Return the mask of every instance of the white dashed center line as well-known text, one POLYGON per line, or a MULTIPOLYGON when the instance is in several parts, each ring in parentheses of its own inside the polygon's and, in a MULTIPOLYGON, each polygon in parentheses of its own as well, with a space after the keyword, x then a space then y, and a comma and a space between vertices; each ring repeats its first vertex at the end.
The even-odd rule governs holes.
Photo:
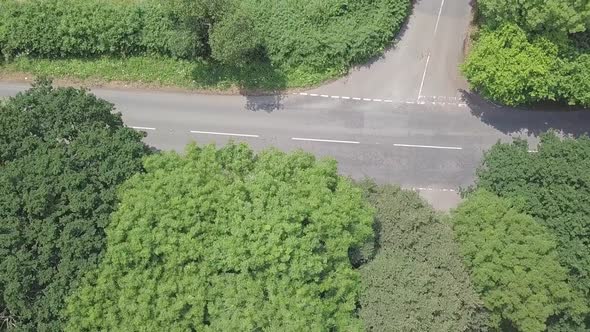
POLYGON ((130 126, 130 128, 138 130, 148 130, 152 131, 156 130, 156 128, 148 127, 134 126, 130 126))
POLYGON ((461 150, 464 148, 460 147, 440 146, 422 145, 402 144, 394 144, 394 146, 398 147, 417 148, 439 149, 454 150, 461 150))
POLYGON ((199 131, 189 131, 192 133, 197 134, 216 135, 225 136, 244 137, 259 138, 259 135, 244 134, 234 133, 217 132, 199 131))
POLYGON ((323 139, 305 138, 301 138, 295 137, 291 139, 295 141, 302 141, 321 142, 332 143, 351 144, 360 144, 360 142, 356 141, 337 140, 323 139))

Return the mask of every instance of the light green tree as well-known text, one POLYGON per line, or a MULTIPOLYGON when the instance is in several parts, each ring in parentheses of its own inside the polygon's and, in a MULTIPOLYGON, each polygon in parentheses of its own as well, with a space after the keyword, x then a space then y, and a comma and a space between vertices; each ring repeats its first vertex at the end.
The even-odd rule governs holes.
POLYGON ((247 146, 231 144, 223 148, 189 146, 184 156, 168 153, 151 157, 145 161, 146 174, 136 176, 126 183, 120 193, 121 203, 107 231, 108 248, 100 267, 86 278, 84 284, 70 297, 67 311, 69 331, 91 330, 242 331, 264 330, 269 331, 359 331, 362 324, 355 314, 359 288, 359 273, 352 268, 348 253, 368 240, 372 234, 373 210, 364 202, 360 190, 337 174, 336 164, 333 160, 316 161, 312 155, 301 152, 285 154, 272 149, 255 156, 247 146))

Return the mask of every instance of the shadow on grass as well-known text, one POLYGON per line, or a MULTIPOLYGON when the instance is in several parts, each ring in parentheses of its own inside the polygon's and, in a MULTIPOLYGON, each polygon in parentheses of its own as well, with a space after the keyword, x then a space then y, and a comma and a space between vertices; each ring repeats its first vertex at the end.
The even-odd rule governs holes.
POLYGON ((471 114, 477 117, 484 123, 500 131, 505 134, 524 134, 528 136, 537 136, 550 130, 555 130, 567 136, 578 137, 588 133, 590 130, 590 111, 579 107, 569 107, 562 104, 552 103, 547 103, 525 107, 512 107, 495 104, 487 100, 475 92, 461 91, 463 98, 471 110, 471 114))
POLYGON ((282 104, 283 94, 287 88, 287 78, 285 73, 278 68, 274 67, 268 62, 258 62, 240 66, 232 66, 214 62, 203 62, 194 67, 191 74, 191 78, 203 88, 226 89, 236 87, 241 95, 245 96, 247 100, 246 109, 252 111, 259 111, 272 112, 282 108, 282 104))

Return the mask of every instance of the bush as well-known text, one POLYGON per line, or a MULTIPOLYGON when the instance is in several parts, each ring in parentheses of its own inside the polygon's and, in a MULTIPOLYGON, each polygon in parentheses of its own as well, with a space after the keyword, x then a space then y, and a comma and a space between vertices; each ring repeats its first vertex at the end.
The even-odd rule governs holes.
POLYGON ((255 8, 256 29, 263 38, 265 47, 273 63, 292 68, 301 66, 316 71, 335 69, 343 71, 352 64, 358 63, 378 54, 392 41, 408 14, 410 7, 410 0, 362 0, 346 2, 336 0, 288 1, 265 0, 261 2, 254 0, 243 0, 246 6, 255 8))
POLYGON ((590 9, 588 1, 564 0, 478 0, 477 5, 479 12, 485 23, 497 27, 507 23, 515 23, 529 32, 550 33, 558 33, 563 34, 583 31, 590 26, 590 9))
POLYGON ((123 126, 120 115, 112 114, 112 105, 89 94, 84 90, 53 88, 46 82, 40 82, 28 91, 0 104, 0 241, 0 326, 0 330, 7 326, 19 331, 59 331, 63 329, 61 315, 65 302, 65 298, 76 285, 83 273, 95 267, 103 253, 105 242, 104 229, 117 203, 116 192, 117 186, 135 173, 142 170, 142 158, 147 152, 141 141, 143 135, 123 126))
POLYGON ((68 301, 68 330, 230 331, 359 331, 362 323, 354 314, 359 288, 359 274, 351 266, 347 251, 364 243, 372 234, 373 211, 363 200, 360 190, 338 175, 335 161, 317 161, 309 154, 301 152, 286 154, 273 150, 256 155, 244 145, 231 144, 222 148, 189 146, 185 155, 166 153, 148 158, 145 162, 146 174, 134 177, 121 189, 121 203, 107 231, 108 248, 100 267, 90 275, 68 301))
POLYGON ((367 331, 437 331, 441 332, 484 331, 487 323, 487 317, 482 309, 483 305, 474 290, 467 271, 463 264, 458 245, 454 240, 451 228, 414 192, 406 191, 396 186, 380 186, 367 182, 362 184, 369 202, 376 208, 377 250, 375 258, 360 268, 363 288, 360 299, 361 313, 367 331))
POLYGON ((547 40, 541 38, 530 40, 525 32, 515 25, 507 24, 496 30, 483 29, 478 37, 473 48, 462 66, 462 70, 473 88, 479 91, 488 98, 510 106, 533 103, 548 100, 554 100, 558 99, 557 90, 560 79, 556 74, 561 63, 557 57, 557 47, 547 40))
POLYGON ((7 59, 20 55, 29 55, 35 57, 59 58, 68 57, 125 56, 149 53, 185 58, 191 58, 203 53, 202 37, 198 33, 200 28, 190 27, 167 6, 149 2, 139 5, 133 2, 119 1, 44 0, 32 0, 28 1, 6 0, 1 5, 3 19, 0 23, 0 50, 7 59))
POLYGON ((583 298, 577 295, 566 282, 568 272, 558 263, 557 245, 545 228, 534 221, 532 217, 522 213, 511 205, 509 200, 500 198, 486 191, 477 191, 468 197, 467 201, 461 204, 453 214, 454 229, 477 290, 483 297, 485 305, 491 313, 491 325, 495 330, 533 332, 545 331, 548 319, 563 312, 578 313, 584 310, 583 298))

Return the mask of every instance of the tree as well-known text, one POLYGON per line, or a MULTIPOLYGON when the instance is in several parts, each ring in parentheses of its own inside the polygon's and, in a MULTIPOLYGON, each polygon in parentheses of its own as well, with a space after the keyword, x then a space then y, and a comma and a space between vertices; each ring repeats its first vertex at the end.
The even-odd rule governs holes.
POLYGON ((515 25, 507 24, 496 30, 483 29, 478 37, 473 48, 462 66, 462 70, 473 88, 477 90, 490 99, 512 106, 550 100, 557 100, 559 96, 556 91, 560 80, 558 74, 561 63, 557 57, 557 47, 548 40, 543 38, 538 38, 530 41, 524 31, 515 25))
MULTIPOLYGON (((586 299, 590 299, 590 215, 590 138, 584 136, 577 139, 561 139, 553 133, 547 133, 541 137, 537 153, 528 153, 529 148, 525 141, 518 140, 511 144, 497 144, 486 154, 482 165, 477 172, 477 187, 485 189, 512 200, 518 210, 533 216, 538 223, 546 227, 553 235, 557 242, 558 258, 562 266, 568 268, 568 283, 586 299)), ((573 322, 567 324, 584 325, 583 320, 573 317, 573 322)), ((590 318, 586 317, 586 327, 590 328, 588 324, 590 318)))
POLYGON ((62 329, 60 312, 63 308, 65 298, 83 273, 96 265, 104 248, 104 228, 117 202, 115 193, 117 185, 142 169, 141 159, 146 152, 141 135, 123 126, 120 115, 112 114, 112 105, 91 95, 86 90, 52 88, 49 82, 41 81, 26 92, 8 100, 0 109, 0 226, 0 318, 0 327, 4 324, 22 331, 56 331, 62 329))
POLYGON ((146 174, 135 176, 124 185, 120 193, 121 203, 107 230, 107 251, 99 268, 90 274, 67 302, 68 331, 101 330, 233 331, 240 330, 295 331, 360 330, 361 322, 354 315, 359 285, 359 274, 351 266, 348 251, 362 245, 372 234, 373 212, 362 199, 361 192, 349 181, 337 175, 336 163, 332 160, 317 162, 312 155, 301 152, 286 154, 271 149, 255 156, 247 146, 230 144, 224 148, 188 146, 184 157, 173 152, 152 156, 145 161, 146 174))
POLYGON ((463 264, 458 245, 454 240, 452 230, 415 192, 406 191, 396 186, 379 186, 367 181, 363 185, 369 202, 376 208, 377 249, 376 257, 360 268, 363 287, 360 302, 361 307, 360 314, 365 323, 366 330, 375 331, 447 331, 451 332, 468 331, 485 331, 487 317, 483 310, 483 305, 474 290, 468 273, 463 264))
POLYGON ((516 329, 524 332, 545 331, 547 319, 566 311, 579 313, 583 308, 583 299, 576 294, 567 283, 567 271, 559 265, 556 243, 544 227, 535 222, 531 217, 514 208, 509 200, 500 198, 484 190, 473 193, 453 214, 454 229, 467 265, 471 270, 472 279, 486 306, 491 313, 491 324, 493 328, 505 330, 516 329))
POLYGON ((590 2, 586 0, 478 0, 478 9, 485 22, 494 26, 498 26, 507 23, 514 23, 530 32, 553 33, 572 33, 584 31, 590 26, 590 2))

